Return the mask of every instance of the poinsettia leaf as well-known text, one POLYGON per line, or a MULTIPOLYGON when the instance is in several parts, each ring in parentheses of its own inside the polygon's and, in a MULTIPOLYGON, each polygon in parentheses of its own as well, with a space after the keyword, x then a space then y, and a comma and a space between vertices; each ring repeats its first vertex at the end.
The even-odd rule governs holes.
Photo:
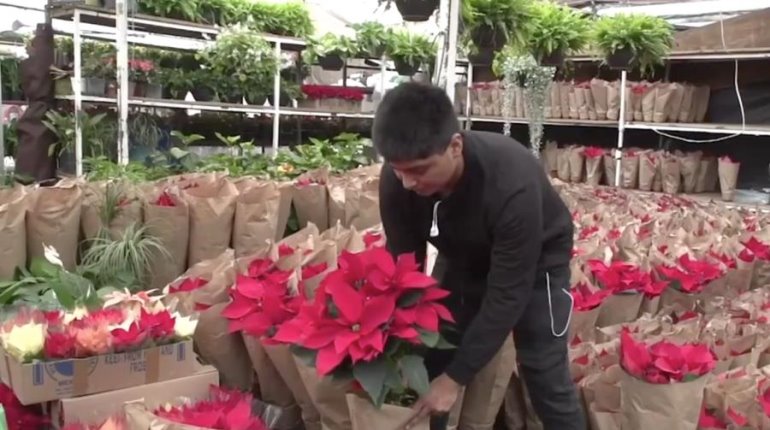
POLYGON ((384 400, 382 393, 385 388, 385 384, 388 374, 388 365, 385 359, 381 358, 371 362, 365 362, 357 364, 353 367, 353 374, 355 378, 361 385, 377 408, 383 404, 376 402, 384 400))
POLYGON ((427 393, 429 389, 429 377, 422 357, 415 355, 408 355, 401 358, 400 363, 401 369, 407 384, 409 388, 411 388, 421 395, 427 393))
POLYGON ((698 376, 697 374, 688 374, 684 376, 682 380, 684 382, 691 382, 696 380, 700 378, 702 376, 698 376))
POLYGON ((44 278, 49 279, 54 278, 61 268, 51 263, 45 259, 40 257, 36 257, 31 260, 30 266, 30 272, 32 276, 40 278, 44 278))
POLYGON ((435 332, 419 329, 420 337, 421 341, 424 345, 434 349, 438 345, 440 338, 439 332, 435 332))
POLYGON ((423 294, 423 291, 410 291, 400 296, 397 302, 397 308, 405 308, 413 306, 418 302, 423 294))
POLYGON ((309 349, 296 345, 291 345, 290 348, 291 352, 304 364, 310 367, 315 367, 316 364, 317 350, 313 350, 309 349))
POLYGON ((452 344, 446 340, 443 336, 440 336, 438 342, 435 347, 432 348, 436 349, 447 350, 451 349, 455 349, 457 346, 452 344))

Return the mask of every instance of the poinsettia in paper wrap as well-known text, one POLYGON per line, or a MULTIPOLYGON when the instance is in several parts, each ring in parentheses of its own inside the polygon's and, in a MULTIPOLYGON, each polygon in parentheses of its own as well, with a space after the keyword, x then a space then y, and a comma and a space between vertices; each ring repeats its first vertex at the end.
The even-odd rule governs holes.
POLYGON ((598 186, 601 182, 603 170, 602 169, 602 162, 604 157, 605 151, 604 149, 596 147, 587 147, 582 151, 585 158, 586 176, 586 184, 593 186, 598 186))
POLYGON ((611 294, 611 291, 594 288, 587 277, 583 275, 584 279, 573 285, 571 289, 571 293, 573 298, 573 313, 570 321, 569 334, 569 339, 573 339, 578 336, 583 340, 593 340, 594 332, 599 315, 601 303, 611 294))
POLYGON ((641 151, 639 161, 639 189, 643 191, 653 191, 653 187, 656 175, 660 175, 660 152, 656 151, 651 151, 641 151))
POLYGON ((681 166, 679 160, 673 154, 665 153, 661 157, 661 161, 662 189, 663 192, 669 194, 678 194, 681 186, 681 166))
POLYGON ((657 281, 653 280, 651 275, 633 264, 617 261, 607 264, 599 260, 590 260, 587 264, 593 277, 602 288, 611 292, 611 296, 607 297, 602 306, 597 323, 601 327, 632 321, 638 316, 643 298, 643 293, 656 294, 664 287, 657 281))
POLYGON ((717 158, 712 156, 705 156, 701 159, 696 182, 695 193, 713 192, 717 190, 718 183, 719 179, 717 158))
POLYGON ((9 280, 13 279, 17 267, 25 267, 27 262, 26 214, 30 201, 27 189, 21 186, 16 186, 12 188, 0 189, 0 226, 0 241, 3 245, 0 251, 0 280, 9 280))
POLYGON ((152 411, 140 402, 132 402, 125 404, 124 409, 128 430, 270 430, 279 428, 280 421, 283 411, 279 408, 254 399, 252 394, 236 391, 230 391, 219 387, 211 386, 210 399, 190 404, 181 402, 177 405, 169 404, 152 411))
POLYGON ((629 332, 624 330, 621 334, 621 366, 624 371, 621 381, 621 392, 622 428, 630 430, 689 428, 697 428, 705 387, 709 380, 708 376, 716 364, 716 360, 713 354, 705 345, 699 344, 676 345, 663 340, 652 345, 636 341, 629 332))
POLYGON ((190 208, 190 235, 188 265, 191 266, 208 259, 215 258, 228 249, 231 242, 236 199, 238 198, 238 191, 234 184, 227 179, 223 178, 211 183, 206 183, 184 190, 183 195, 190 208))
POLYGON ((262 181, 248 178, 235 183, 239 193, 235 205, 235 216, 233 226, 232 244, 235 251, 236 258, 252 254, 264 246, 268 240, 273 240, 285 231, 286 223, 278 224, 281 220, 282 198, 281 191, 278 183, 267 181, 262 181))
POLYGON ((661 307, 677 302, 688 308, 694 309, 698 302, 714 295, 723 295, 726 290, 725 272, 719 262, 704 258, 696 259, 687 254, 683 254, 676 261, 676 266, 660 265, 655 268, 658 278, 669 283, 669 287, 664 291, 661 300, 661 307))
POLYGON ((374 178, 354 179, 348 183, 345 189, 345 215, 344 224, 350 227, 354 227, 358 229, 365 229, 381 223, 379 209, 379 177, 374 178))
POLYGON ((322 230, 328 229, 329 225, 328 198, 326 184, 329 179, 329 173, 328 168, 322 168, 314 171, 308 172, 300 176, 295 182, 293 186, 293 205, 296 211, 300 228, 304 228, 308 223, 312 223, 322 230))
POLYGON ((743 252, 738 256, 741 261, 752 260, 754 264, 751 285, 754 288, 761 288, 770 285, 770 241, 765 241, 752 234, 747 240, 742 241, 743 245, 748 252, 743 252))
POLYGON ((57 250, 64 266, 68 270, 72 270, 76 266, 79 239, 80 223, 82 208, 82 181, 74 180, 62 180, 54 186, 33 188, 30 198, 30 205, 27 215, 26 225, 27 235, 27 249, 29 260, 36 257, 44 258, 44 246, 48 245, 57 250))
POLYGON ((587 418, 591 429, 602 430, 620 430, 620 382, 623 371, 617 363, 601 371, 589 375, 577 384, 583 397, 587 418))
POLYGON ((696 191, 698 176, 698 172, 703 154, 701 151, 696 151, 684 153, 678 150, 674 155, 679 159, 682 178, 682 189, 684 193, 693 193, 696 191))
MULTIPOLYGON (((604 183, 611 187, 616 187, 616 176, 617 164, 615 158, 615 154, 617 150, 613 149, 606 153, 603 158, 604 175, 604 183)), ((622 182, 622 176, 621 178, 621 184, 622 182)))
POLYGON ((595 78, 590 81, 590 87, 598 121, 599 120, 604 120, 608 119, 607 115, 608 105, 607 107, 608 93, 608 82, 602 79, 595 78))
POLYGON ((704 406, 701 417, 701 424, 711 423, 711 428, 722 428, 727 429, 727 424, 739 425, 736 421, 747 421, 744 425, 750 428, 758 428, 759 410, 757 402, 757 388, 762 374, 753 367, 746 367, 719 374, 706 386, 704 393, 704 406), (704 414, 710 415, 710 419, 704 420, 704 414), (725 426, 719 427, 717 423, 723 423, 725 426))
POLYGON ((184 273, 187 268, 190 227, 189 205, 181 196, 181 191, 177 188, 157 188, 153 187, 144 194, 143 208, 145 224, 148 234, 156 238, 166 252, 154 251, 150 261, 150 287, 155 288, 162 288, 184 273))
POLYGON ((568 160, 569 168, 569 181, 575 183, 582 182, 584 175, 584 167, 585 161, 584 150, 583 146, 573 145, 566 148, 569 152, 568 160))
POLYGON ((570 165, 569 161, 570 159, 571 147, 562 147, 558 148, 557 163, 557 178, 565 182, 570 182, 570 165))
POLYGON ((303 268, 303 259, 314 252, 315 243, 311 240, 296 248, 283 244, 273 244, 258 254, 237 260, 238 272, 234 288, 230 291, 231 301, 221 314, 229 320, 229 332, 242 334, 254 368, 259 379, 263 400, 286 409, 281 426, 292 427, 302 421, 307 428, 320 430, 320 417, 303 383, 287 346, 278 344, 271 339, 281 324, 295 315, 306 299, 300 281, 300 270, 309 276, 324 271, 335 262, 336 246, 330 242, 331 251, 324 254, 327 260, 316 263, 311 261, 303 268))
POLYGON ((547 141, 543 147, 541 157, 541 161, 547 174, 550 176, 556 176, 558 169, 558 144, 554 141, 547 141))
MULTIPOLYGON (((417 351, 424 347, 444 347, 439 331, 441 321, 452 322, 452 317, 444 306, 437 302, 449 294, 438 287, 435 280, 420 272, 413 255, 403 255, 396 262, 384 248, 372 248, 357 254, 343 253, 339 259, 339 268, 325 276, 314 293, 313 302, 305 304, 295 318, 283 324, 275 335, 274 340, 294 345, 296 353, 314 366, 320 377, 352 375, 354 384, 362 389, 354 394, 367 397, 377 408, 386 403, 395 403, 403 406, 428 388, 427 372, 417 351), (380 375, 390 382, 383 384, 380 375)), ((403 416, 399 418, 405 421, 409 415, 409 409, 402 408, 403 416)), ((394 419, 388 424, 394 428, 404 423, 394 419)), ((356 417, 352 417, 354 426, 358 422, 356 417)))
POLYGON ((733 201, 738 179, 740 167, 740 162, 734 161, 728 156, 723 156, 718 159, 718 174, 722 200, 729 202, 733 201))
POLYGON ((111 239, 116 239, 122 237, 127 227, 133 224, 142 224, 142 206, 137 188, 128 181, 113 181, 89 182, 83 184, 84 195, 81 216, 81 226, 86 240, 93 239, 105 231, 111 239))
POLYGON ((639 154, 637 149, 628 149, 622 151, 621 167, 622 171, 621 180, 621 187, 629 189, 635 189, 638 187, 639 169, 639 154))

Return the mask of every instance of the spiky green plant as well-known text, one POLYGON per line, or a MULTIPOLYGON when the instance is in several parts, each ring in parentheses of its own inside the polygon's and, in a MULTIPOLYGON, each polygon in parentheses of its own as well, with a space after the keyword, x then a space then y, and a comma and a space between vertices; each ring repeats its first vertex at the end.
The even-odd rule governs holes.
POLYGON ((535 2, 532 7, 532 15, 530 29, 528 36, 527 50, 539 61, 544 57, 560 51, 566 54, 579 51, 585 47, 589 39, 590 31, 590 22, 585 14, 567 6, 561 5, 549 0, 535 2))
POLYGON ((647 15, 635 14, 618 14, 613 16, 601 17, 594 26, 593 40, 595 45, 606 57, 624 49, 630 49, 633 54, 633 58, 631 66, 640 68, 643 74, 647 74, 653 71, 655 65, 662 65, 664 59, 669 53, 674 42, 672 25, 662 18, 647 15))

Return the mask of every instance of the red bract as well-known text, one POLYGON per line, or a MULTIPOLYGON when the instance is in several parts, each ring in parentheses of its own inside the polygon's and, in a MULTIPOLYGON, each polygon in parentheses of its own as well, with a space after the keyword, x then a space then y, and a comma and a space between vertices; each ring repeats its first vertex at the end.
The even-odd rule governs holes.
POLYGON ((149 313, 144 309, 142 309, 140 318, 138 322, 138 328, 140 332, 147 333, 153 340, 163 340, 174 336, 175 318, 166 310, 153 314, 149 313))
POLYGON ((731 257, 726 254, 717 252, 712 250, 713 251, 709 251, 709 256, 719 261, 726 267, 730 269, 736 269, 737 265, 736 259, 731 257))
POLYGON ((591 291, 589 287, 584 282, 579 283, 570 290, 573 298, 573 309, 577 311, 588 311, 597 308, 603 302, 605 298, 611 294, 610 290, 603 290, 591 291))
POLYGON ((313 185, 324 185, 324 182, 320 180, 311 178, 300 178, 295 181, 295 185, 299 187, 303 187, 313 185))
POLYGON ((204 286, 208 284, 208 280, 201 278, 186 278, 176 286, 169 286, 169 294, 173 294, 178 293, 195 291, 204 286))
POLYGON ((712 371, 716 364, 716 357, 705 344, 692 344, 678 345, 664 340, 651 345, 634 340, 629 330, 625 327, 621 332, 621 366, 631 375, 652 384, 666 384, 674 382, 687 382, 700 377, 712 371))
POLYGON ((612 294, 616 294, 624 292, 634 291, 647 294, 652 296, 659 295, 666 286, 655 282, 649 272, 645 272, 635 265, 629 263, 617 261, 613 262, 608 266, 600 260, 589 260, 587 263, 591 273, 604 289, 609 290, 612 294))
POLYGON ((280 244, 278 247, 278 252, 280 257, 282 257, 292 255, 295 253, 295 249, 290 246, 286 244, 280 244))
POLYGON ((126 330, 122 328, 118 328, 111 331, 111 335, 113 336, 113 345, 117 353, 137 348, 144 343, 148 336, 147 332, 142 330, 138 322, 134 322, 126 330))
POLYGON ((301 270, 302 279, 307 279, 312 278, 322 273, 328 269, 328 263, 323 262, 316 264, 311 264, 303 266, 301 270))
POLYGON ((230 391, 217 387, 211 387, 210 400, 200 402, 190 405, 185 405, 168 409, 164 408, 157 409, 154 414, 164 419, 177 423, 203 428, 219 430, 269 430, 259 417, 252 415, 252 406, 253 398, 251 394, 234 391, 230 391))
POLYGON ((268 342, 275 333, 279 325, 296 315, 298 307, 288 288, 288 281, 291 275, 291 271, 283 271, 274 267, 274 263, 268 259, 256 259, 249 265, 248 274, 237 276, 235 286, 230 290, 231 301, 222 312, 222 316, 229 320, 229 332, 243 332, 268 342))
POLYGON ((95 311, 89 313, 83 317, 70 323, 71 326, 79 329, 82 328, 89 328, 116 325, 121 324, 125 319, 125 315, 122 309, 112 308, 110 309, 102 309, 95 311))
POLYGON ((16 396, 11 388, 1 383, 0 384, 0 405, 4 406, 5 416, 9 430, 25 430, 36 429, 48 424, 49 420, 45 417, 39 414, 37 406, 23 406, 16 396))
POLYGON ((689 293, 696 293, 700 292, 711 282, 720 278, 724 274, 717 263, 690 259, 689 255, 685 254, 678 259, 679 267, 658 266, 657 271, 666 279, 673 282, 672 285, 684 292, 689 293))
POLYGON ((606 152, 604 149, 597 147, 586 147, 583 152, 586 158, 590 158, 593 159, 603 157, 606 152))
POLYGON ((356 101, 360 101, 364 99, 365 95, 365 90, 361 88, 357 88, 323 85, 302 85, 302 91, 308 99, 322 99, 335 98, 356 101))
POLYGON ((762 261, 770 261, 770 246, 760 241, 753 236, 746 242, 743 242, 743 245, 758 259, 762 261))
POLYGON ((698 428, 710 430, 717 429, 727 429, 727 424, 716 416, 713 410, 710 410, 704 407, 701 411, 700 417, 699 419, 698 428))
POLYGON ((762 408, 762 410, 767 417, 770 417, 770 387, 760 387, 760 394, 758 398, 758 402, 762 408))
POLYGON ((154 203, 155 205, 163 207, 175 207, 176 205, 175 201, 167 191, 163 191, 158 197, 154 203))
POLYGON ((372 232, 368 232, 364 234, 363 239, 366 248, 368 249, 373 247, 384 239, 382 233, 372 232))
POLYGON ((599 231, 599 227, 597 226, 589 226, 582 228, 579 232, 578 236, 578 240, 584 240, 590 237, 599 231))
POLYGON ((45 339, 44 348, 44 356, 49 359, 63 359, 76 357, 76 340, 73 332, 67 329, 57 330, 53 330, 50 326, 45 339))

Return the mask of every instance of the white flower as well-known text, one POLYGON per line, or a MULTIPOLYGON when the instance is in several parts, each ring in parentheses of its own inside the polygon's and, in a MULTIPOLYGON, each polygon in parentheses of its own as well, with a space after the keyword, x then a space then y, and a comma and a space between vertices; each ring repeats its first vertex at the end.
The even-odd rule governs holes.
POLYGON ((0 339, 6 352, 20 362, 24 362, 41 354, 44 348, 46 328, 45 324, 35 323, 30 323, 18 326, 14 326, 10 331, 6 332, 0 333, 0 339))
POLYGON ((198 318, 186 317, 182 316, 177 313, 174 314, 175 322, 175 327, 174 325, 175 335, 179 338, 190 338, 194 335, 198 322, 198 318))
POLYGON ((80 306, 82 307, 77 307, 73 310, 64 314, 62 319, 64 324, 68 324, 74 321, 82 319, 87 316, 89 312, 87 308, 80 306))
POLYGON ((43 243, 44 249, 44 256, 46 260, 52 264, 57 265, 55 266, 63 267, 63 264, 61 260, 60 256, 58 252, 54 247, 44 244, 43 243))

